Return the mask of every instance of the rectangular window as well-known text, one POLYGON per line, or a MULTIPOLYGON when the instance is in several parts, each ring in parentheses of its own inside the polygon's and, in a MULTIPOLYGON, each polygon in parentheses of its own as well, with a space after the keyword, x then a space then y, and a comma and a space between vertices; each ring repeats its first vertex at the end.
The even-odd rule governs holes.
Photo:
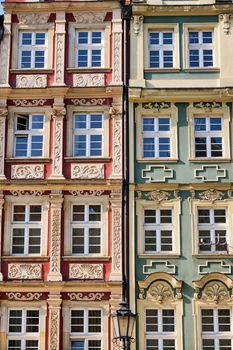
POLYGON ((201 311, 201 316, 202 338, 202 350, 232 350, 233 343, 232 342, 232 334, 231 317, 231 313, 230 309, 204 309, 204 307, 201 311))
POLYGON ((100 68, 104 66, 104 38, 103 40, 104 35, 103 31, 82 31, 80 30, 76 32, 76 66, 79 68, 100 68))
POLYGON ((103 154, 103 114, 92 114, 88 115, 84 114, 75 114, 73 121, 73 134, 74 140, 73 145, 74 145, 73 149, 73 153, 74 157, 101 157, 103 154))
POLYGON ((189 68, 212 68, 214 65, 214 44, 213 46, 214 39, 214 35, 213 31, 209 30, 203 31, 195 30, 193 30, 188 32, 188 44, 189 64, 189 68))
POLYGON ((145 337, 146 341, 146 345, 145 350, 176 350, 176 338, 175 315, 175 309, 146 309, 146 335, 145 337))
POLYGON ((173 251, 173 213, 172 209, 144 209, 144 238, 145 236, 144 251, 146 253, 164 253, 173 251))
POLYGON ((221 117, 194 117, 194 127, 195 149, 195 158, 212 158, 223 157, 223 122, 221 117))
POLYGON ((173 68, 174 66, 174 33, 171 31, 165 31, 161 32, 159 31, 157 32, 150 32, 149 35, 149 67, 152 68, 173 68))
POLYGON ((71 222, 72 230, 72 254, 81 255, 100 255, 102 252, 101 246, 102 244, 102 236, 101 238, 102 230, 102 209, 101 205, 97 205, 73 205, 72 216, 72 224, 71 222))
POLYGON ((47 67, 47 32, 20 32, 19 37, 19 67, 25 69, 31 69, 33 68, 42 69, 47 67))
POLYGON ((71 310, 71 329, 70 334, 71 350, 102 350, 103 321, 102 310, 98 309, 86 310, 88 309, 77 309, 79 310, 73 309, 75 310, 71 310))
POLYGON ((171 146, 171 139, 172 135, 171 130, 171 121, 169 117, 143 117, 143 128, 142 132, 143 152, 143 158, 170 158, 172 153, 171 146))
POLYGON ((41 255, 41 239, 42 213, 42 209, 41 205, 13 205, 12 222, 12 230, 11 253, 13 255, 41 255))
POLYGON ((8 350, 39 350, 39 310, 33 309, 29 310, 22 309, 24 310, 18 309, 10 309, 8 313, 8 329, 7 338, 8 350))
POLYGON ((42 157, 44 152, 44 115, 17 115, 15 123, 15 157, 22 157, 20 158, 29 157, 42 157))
POLYGON ((228 234, 227 215, 227 210, 222 208, 210 209, 203 208, 198 210, 198 225, 199 247, 199 253, 227 253, 228 249, 227 238, 228 234))

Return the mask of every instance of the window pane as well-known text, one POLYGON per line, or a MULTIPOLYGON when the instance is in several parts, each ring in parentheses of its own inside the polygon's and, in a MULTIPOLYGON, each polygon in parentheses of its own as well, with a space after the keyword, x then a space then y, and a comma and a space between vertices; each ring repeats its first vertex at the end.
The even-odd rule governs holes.
POLYGON ((92 44, 101 44, 102 38, 102 32, 92 32, 92 44))
POLYGON ((150 45, 159 45, 159 34, 158 32, 156 33, 150 33, 149 35, 150 41, 150 45))
POLYGON ((146 310, 146 332, 158 332, 158 310, 154 309, 150 309, 152 310, 146 310))
POLYGON ((232 350, 232 340, 230 339, 219 339, 219 343, 220 347, 219 350, 232 350))
POLYGON ((214 330, 214 319, 213 310, 211 309, 202 309, 201 312, 202 328, 202 332, 213 332, 214 330))
POLYGON ((44 127, 44 116, 42 115, 32 115, 32 130, 43 129, 44 127))
POLYGON ((87 116, 85 115, 76 115, 74 116, 75 126, 74 124, 75 129, 86 129, 87 127, 87 116))
POLYGON ((172 231, 168 231, 162 230, 161 233, 161 251, 172 251, 172 231))
POLYGON ((213 33, 211 32, 203 32, 202 35, 203 40, 203 44, 211 44, 213 40, 213 33))
POLYGON ((35 51, 35 68, 44 68, 45 64, 45 51, 35 51))
POLYGON ((146 350, 159 350, 158 343, 158 339, 147 339, 146 342, 146 350))
POLYGON ((215 350, 214 339, 203 339, 202 343, 203 345, 203 350, 215 350))
POLYGON ((199 209, 198 212, 198 222, 202 224, 206 224, 210 223, 210 210, 206 209, 199 209))
POLYGON ((99 205, 90 205, 89 208, 89 221, 101 221, 101 206, 99 205))
POLYGON ((207 149, 206 138, 204 137, 196 137, 195 140, 195 156, 198 157, 206 157, 207 155, 207 149))
POLYGON ((22 45, 28 46, 26 45, 32 45, 32 33, 22 33, 22 45))
POLYGON ((25 239, 24 234, 25 236, 24 228, 15 228, 14 230, 13 228, 12 246, 12 254, 24 254, 24 246, 25 242, 24 241, 25 239))
POLYGON ((83 254, 85 253, 84 246, 84 229, 82 228, 74 228, 72 231, 72 254, 83 254))
POLYGON ((81 156, 86 156, 86 135, 75 135, 74 140, 74 156, 83 157, 81 156))
POLYGON ((164 32, 166 33, 162 33, 163 37, 163 45, 172 45, 173 43, 173 33, 171 32, 164 32))
POLYGON ((151 52, 150 50, 150 68, 158 68, 160 67, 159 62, 159 51, 152 50, 151 52))
POLYGON ((216 230, 215 233, 216 250, 217 251, 227 251, 227 246, 226 231, 224 230, 216 230))
POLYGON ((213 50, 203 50, 203 66, 206 67, 213 67, 213 50))
POLYGON ((17 136, 16 139, 16 145, 15 156, 18 157, 27 157, 28 140, 28 138, 26 135, 25 137, 17 136))
POLYGON ((221 332, 229 332, 231 331, 231 327, 230 310, 228 309, 219 309, 218 312, 218 321, 219 327, 218 331, 221 332))
POLYGON ((155 128, 155 118, 143 118, 143 131, 146 132, 154 132, 155 128))
POLYGON ((173 51, 169 50, 165 50, 164 52, 163 50, 163 67, 166 68, 172 68, 173 66, 173 51))
POLYGON ((173 339, 164 339, 163 342, 163 350, 175 350, 175 340, 173 339))
POLYGON ((40 205, 32 205, 31 204, 30 209, 29 221, 33 222, 34 221, 36 222, 41 221, 41 211, 42 209, 40 205))
POLYGON ((189 32, 189 43, 192 44, 198 44, 199 42, 199 32, 189 32))
POLYGON ((31 156, 34 157, 38 157, 42 156, 43 152, 43 136, 32 136, 31 140, 31 156))
POLYGON ((174 310, 162 310, 162 321, 163 325, 162 326, 163 332, 174 332, 175 330, 174 310))
POLYGON ((31 55, 32 55, 31 51, 22 51, 21 54, 21 68, 31 68, 31 55))
POLYGON ((211 156, 214 157, 222 157, 223 153, 222 155, 222 138, 220 137, 211 137, 211 156))
POLYGON ((72 341, 71 344, 71 350, 85 350, 84 345, 85 347, 85 343, 84 340, 75 340, 77 341, 72 341))
POLYGON ((209 230, 199 230, 199 246, 200 252, 209 251, 211 251, 211 235, 209 230))
POLYGON ((21 333, 22 329, 22 310, 10 310, 9 313, 9 333, 21 333))
POLYGON ((159 157, 170 157, 170 138, 159 138, 159 157))
POLYGON ((196 118, 194 119, 195 127, 195 131, 206 131, 206 118, 196 118))
POLYGON ((16 130, 28 130, 29 128, 29 119, 26 115, 25 117, 23 116, 17 116, 17 121, 16 130))
POLYGON ((150 157, 155 157, 155 145, 154 138, 143 138, 143 157, 147 158, 150 157))
POLYGON ((91 135, 90 138, 90 156, 101 156, 102 154, 102 135, 91 135))
POLYGON ((36 33, 35 40, 35 44, 38 45, 45 45, 45 33, 36 33))
POLYGON ((26 332, 29 333, 38 333, 39 331, 39 310, 27 310, 26 315, 26 332))
POLYGON ((101 347, 101 340, 89 340, 88 343, 88 350, 99 350, 103 349, 101 347))
POLYGON ((93 333, 101 333, 101 311, 99 310, 88 310, 88 332, 93 333))
POLYGON ((9 340, 8 343, 8 350, 22 350, 21 345, 21 340, 9 340))
POLYGON ((29 231, 29 242, 28 253, 31 254, 40 254, 41 235, 41 229, 39 228, 30 228, 29 231))
POLYGON ((26 346, 25 350, 37 350, 40 348, 38 347, 39 343, 38 340, 26 340, 26 346))
POLYGON ((195 67, 199 67, 200 66, 199 55, 199 50, 189 50, 189 63, 190 67, 195 68, 195 67))
POLYGON ((210 118, 210 130, 213 131, 221 131, 222 129, 222 119, 220 118, 210 118))
POLYGON ((157 250, 157 246, 156 231, 146 230, 145 233, 145 252, 155 251, 157 250))
POLYGON ((91 53, 92 67, 101 67, 101 50, 92 50, 91 53))
POLYGON ((215 209, 214 212, 214 222, 217 223, 226 223, 226 210, 224 209, 215 209))
POLYGON ((170 131, 170 118, 158 118, 158 130, 161 131, 170 131))
POLYGON ((84 311, 82 310, 71 310, 71 333, 83 333, 84 331, 84 311))
POLYGON ((25 213, 26 207, 23 205, 15 205, 13 208, 13 221, 16 222, 24 222, 25 220, 25 213))
POLYGON ((78 35, 78 44, 87 44, 88 42, 88 32, 79 32, 78 35))
POLYGON ((76 221, 85 221, 85 206, 83 205, 74 205, 73 208, 73 219, 71 220, 76 221))
POLYGON ((99 254, 101 251, 101 230, 98 228, 90 228, 89 231, 89 253, 92 254, 99 254))
POLYGON ((150 223, 156 223, 156 210, 144 210, 144 222, 149 224, 150 223))
POLYGON ((78 50, 78 67, 87 67, 88 65, 88 51, 86 50, 78 50))
POLYGON ((160 222, 163 223, 172 223, 172 210, 160 210, 160 222))
POLYGON ((102 129, 102 115, 91 115, 90 118, 90 128, 93 129, 102 129))

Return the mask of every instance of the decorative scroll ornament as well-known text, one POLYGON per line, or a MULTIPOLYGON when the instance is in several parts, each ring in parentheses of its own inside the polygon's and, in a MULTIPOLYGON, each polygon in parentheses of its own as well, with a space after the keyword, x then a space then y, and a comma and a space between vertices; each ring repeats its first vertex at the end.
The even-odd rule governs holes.
POLYGON ((77 23, 89 24, 92 23, 102 23, 104 20, 106 16, 106 12, 78 12, 73 14, 77 23))
POLYGON ((49 13, 37 13, 34 12, 30 13, 23 13, 17 14, 18 19, 20 24, 32 25, 33 22, 33 25, 42 24, 46 24, 50 15, 49 13))
POLYGON ((77 105, 84 106, 88 106, 90 105, 95 106, 99 105, 103 105, 108 101, 104 98, 95 98, 89 99, 89 100, 84 98, 80 99, 76 98, 77 99, 71 99, 72 103, 77 106, 77 105))
POLYGON ((151 102, 147 103, 143 103, 143 105, 142 105, 144 109, 148 109, 158 112, 162 109, 167 109, 171 107, 171 103, 159 102, 151 102))
POLYGON ((44 104, 48 101, 45 99, 40 99, 28 100, 24 99, 20 100, 21 99, 17 100, 13 100, 13 104, 14 102, 15 106, 28 107, 44 106, 44 104))
POLYGON ((202 300, 208 302, 213 302, 216 304, 227 302, 230 300, 229 292, 228 291, 226 286, 221 282, 217 281, 213 281, 213 282, 208 283, 204 289, 202 296, 202 300))
POLYGON ((203 109, 207 112, 211 112, 213 108, 214 109, 223 107, 222 106, 222 103, 216 102, 197 102, 193 104, 195 108, 199 108, 203 109))
POLYGON ((158 202, 165 200, 167 200, 169 198, 170 194, 168 192, 160 190, 156 190, 151 192, 150 192, 145 195, 145 198, 146 196, 149 200, 156 201, 160 201, 158 202))
POLYGON ((220 14, 219 18, 222 20, 223 20, 223 30, 225 34, 229 34, 230 32, 230 20, 232 17, 232 15, 227 13, 223 14, 220 14))
POLYGON ((73 196, 100 196, 105 192, 102 190, 73 190, 69 191, 73 196))
POLYGON ((121 82, 121 53, 122 37, 122 33, 114 33, 114 53, 113 62, 114 60, 113 69, 113 78, 114 82, 121 82))
POLYGON ((166 302, 169 300, 170 300, 174 299, 174 295, 173 291, 171 287, 167 282, 163 281, 155 281, 149 288, 147 294, 148 297, 155 300, 156 301, 161 304, 161 303, 166 302))
POLYGON ((59 84, 63 84, 64 74, 64 51, 65 39, 65 35, 62 33, 57 33, 56 38, 57 39, 56 42, 56 83, 59 84))
POLYGON ((143 16, 141 15, 134 15, 132 19, 133 19, 133 29, 135 34, 138 35, 140 31, 141 26, 143 22, 143 16))
POLYGON ((9 300, 24 301, 26 301, 39 300, 42 295, 42 293, 35 293, 29 292, 25 294, 23 294, 19 292, 10 292, 5 294, 7 295, 9 300))
POLYGON ((16 88, 42 88, 46 87, 47 83, 47 75, 16 75, 16 88))
POLYGON ((26 264, 9 264, 8 267, 8 278, 13 279, 41 279, 42 277, 42 265, 40 264, 28 264, 24 263, 26 264))
POLYGON ((11 178, 14 179, 43 179, 44 177, 44 165, 12 165, 11 170, 11 178))
POLYGON ((52 208, 52 226, 51 245, 51 263, 50 261, 51 268, 51 272, 54 273, 60 273, 60 245, 61 237, 60 239, 61 221, 61 209, 59 208, 52 208))
POLYGON ((142 191, 136 191, 137 197, 137 199, 142 199, 142 191))
POLYGON ((199 195, 202 200, 207 200, 213 202, 217 200, 221 200, 223 198, 224 194, 224 193, 214 189, 210 189, 208 190, 207 190, 199 194, 199 195))
POLYGON ((71 178, 74 179, 103 179, 104 177, 104 165, 102 164, 83 164, 75 165, 77 164, 72 164, 71 169, 71 178))
POLYGON ((50 325, 50 336, 49 349, 51 350, 55 350, 59 349, 59 324, 60 312, 60 308, 51 308, 50 311, 50 317, 49 321, 50 325))
POLYGON ((73 86, 78 87, 97 87, 104 86, 105 84, 105 75, 102 73, 97 73, 93 74, 74 74, 73 77, 73 86))
POLYGON ((40 190, 32 190, 28 191, 20 190, 13 190, 15 191, 10 191, 10 193, 14 196, 29 195, 38 196, 42 196, 42 194, 46 191, 40 190))
POLYGON ((69 278, 80 279, 103 279, 103 264, 70 264, 69 274, 69 278))
POLYGON ((113 270, 116 271, 120 271, 121 267, 121 209, 117 208, 112 208, 113 212, 113 270))
POLYGON ((88 293, 88 295, 83 294, 85 293, 78 292, 80 293, 68 293, 70 300, 75 300, 80 301, 78 300, 93 301, 101 301, 103 297, 106 294, 102 293, 88 293))

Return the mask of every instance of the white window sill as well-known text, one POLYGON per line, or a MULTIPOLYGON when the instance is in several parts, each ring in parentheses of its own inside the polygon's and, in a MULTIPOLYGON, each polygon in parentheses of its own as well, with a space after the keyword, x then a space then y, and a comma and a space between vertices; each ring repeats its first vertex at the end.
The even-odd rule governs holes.
POLYGON ((18 158, 14 157, 16 158, 7 158, 4 160, 8 163, 48 163, 52 160, 49 158, 31 158, 27 157, 23 158, 18 158))
POLYGON ((211 253, 207 254, 206 253, 202 254, 193 254, 192 257, 199 259, 205 258, 203 259, 209 258, 207 259, 216 258, 224 258, 226 259, 233 258, 233 254, 222 253, 216 254, 218 253, 211 253))
POLYGON ((16 261, 20 263, 22 261, 31 261, 29 262, 38 261, 48 261, 50 257, 48 256, 23 256, 17 255, 19 256, 11 255, 4 255, 6 256, 2 256, 2 260, 5 261, 16 261))
POLYGON ((180 258, 180 254, 172 253, 171 253, 167 252, 169 253, 164 254, 166 253, 149 253, 151 254, 146 253, 142 253, 140 254, 139 252, 138 257, 141 258, 160 258, 158 259, 163 258, 161 259, 165 258, 167 259, 168 257, 172 259, 173 258, 180 258))
POLYGON ((66 162, 80 162, 78 163, 82 162, 86 163, 87 162, 109 162, 113 159, 109 157, 97 157, 99 158, 95 157, 66 157, 64 158, 66 162))
POLYGON ((41 68, 32 68, 28 69, 22 68, 19 68, 15 69, 10 69, 10 73, 16 73, 18 74, 23 73, 21 74, 28 73, 36 73, 34 74, 43 73, 53 73, 54 71, 53 69, 41 68))
POLYGON ((144 71, 147 72, 179 72, 182 70, 179 68, 145 68, 144 71))
POLYGON ((136 160, 138 161, 136 162, 141 163, 155 162, 160 163, 174 163, 178 162, 178 159, 176 158, 149 158, 141 159, 141 158, 136 160))
POLYGON ((191 162, 200 163, 207 162, 216 163, 223 162, 227 163, 225 162, 230 162, 231 160, 231 158, 205 158, 202 157, 198 158, 189 158, 189 161, 191 162))
POLYGON ((85 260, 92 261, 108 261, 110 260, 110 256, 81 256, 69 255, 65 255, 67 256, 62 256, 62 259, 65 261, 81 261, 85 260))
POLYGON ((206 72, 208 73, 211 72, 209 73, 214 72, 220 72, 220 68, 211 68, 205 67, 207 68, 202 67, 198 68, 198 67, 194 68, 187 68, 183 70, 184 72, 195 73, 206 72))
POLYGON ((88 72, 86 73, 97 72, 109 73, 113 70, 111 68, 101 67, 103 68, 99 67, 82 68, 75 67, 71 68, 66 68, 67 71, 71 73, 81 73, 88 72))

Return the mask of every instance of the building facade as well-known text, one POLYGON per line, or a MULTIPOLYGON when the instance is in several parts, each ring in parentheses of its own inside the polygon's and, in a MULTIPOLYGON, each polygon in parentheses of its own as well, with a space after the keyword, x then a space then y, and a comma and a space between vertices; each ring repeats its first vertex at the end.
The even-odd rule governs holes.
POLYGON ((95 1, 55 1, 49 2, 5 1, 4 37, 0 47, 0 196, 1 218, 0 233, 1 241, 0 296, 1 321, 0 326, 0 348, 11 350, 52 350, 117 349, 116 345, 112 344, 112 328, 110 315, 122 299, 122 114, 122 25, 120 3, 112 0, 103 2, 95 1))
POLYGON ((233 82, 232 59, 233 37, 232 4, 219 1, 133 1, 132 6, 131 37, 131 52, 137 52, 137 56, 131 55, 129 94, 129 129, 130 189, 129 193, 130 211, 130 294, 131 308, 138 313, 138 322, 135 332, 136 342, 131 348, 150 350, 220 350, 233 348, 232 295, 233 280, 232 267, 233 248, 232 241, 232 208, 233 203, 232 188, 233 171, 232 162, 232 89, 233 82))

